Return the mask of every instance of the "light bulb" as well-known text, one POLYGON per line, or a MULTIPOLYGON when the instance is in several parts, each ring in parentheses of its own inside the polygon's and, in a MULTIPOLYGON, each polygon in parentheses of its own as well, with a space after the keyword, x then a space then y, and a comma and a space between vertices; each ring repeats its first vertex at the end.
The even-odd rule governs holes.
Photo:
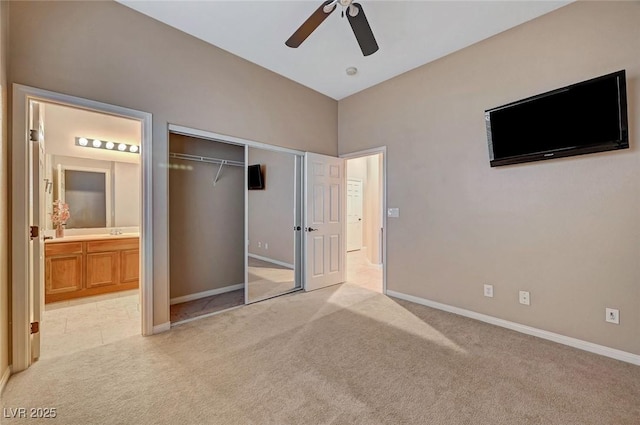
POLYGON ((94 139, 92 143, 92 146, 95 148, 100 148, 102 144, 102 142, 100 140, 96 139, 94 139))
POLYGON ((80 146, 87 146, 88 144, 88 139, 87 139, 83 137, 81 138, 79 138, 78 142, 80 146))
POLYGON ((126 144, 122 143, 121 142, 118 146, 118 150, 121 151, 125 151, 127 147, 126 144))
POLYGON ((131 145, 129 149, 130 152, 134 153, 138 152, 138 146, 132 145, 131 145))
POLYGON ((114 143, 112 142, 107 142, 105 146, 106 148, 110 150, 114 148, 114 143))

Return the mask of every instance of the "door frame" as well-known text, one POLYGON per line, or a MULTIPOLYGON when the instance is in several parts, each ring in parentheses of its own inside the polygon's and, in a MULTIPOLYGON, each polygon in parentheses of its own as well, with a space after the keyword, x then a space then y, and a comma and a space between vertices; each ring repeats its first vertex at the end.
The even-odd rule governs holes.
POLYGON ((142 127, 141 138, 141 173, 140 276, 142 335, 153 335, 153 260, 152 173, 153 169, 152 156, 152 114, 132 109, 13 83, 12 102, 11 182, 11 242, 12 258, 11 262, 12 314, 12 374, 27 369, 31 364, 30 341, 30 303, 32 295, 29 286, 29 196, 30 192, 29 181, 30 164, 29 145, 29 101, 33 100, 59 104, 140 121, 142 127))
POLYGON ((382 292, 385 296, 387 293, 387 213, 386 215, 387 207, 387 147, 384 146, 364 150, 341 154, 338 156, 346 160, 369 156, 378 154, 382 154, 382 165, 381 169, 382 175, 382 203, 381 207, 382 221, 382 236, 381 240, 382 258, 382 273, 383 285, 382 292))

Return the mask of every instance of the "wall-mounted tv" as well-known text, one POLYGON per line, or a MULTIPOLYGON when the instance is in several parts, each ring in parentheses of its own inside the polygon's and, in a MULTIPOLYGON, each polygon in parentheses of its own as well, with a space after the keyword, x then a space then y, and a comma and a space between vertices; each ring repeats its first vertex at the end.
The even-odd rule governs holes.
POLYGON ((628 131, 625 70, 617 72, 578 83, 494 108, 485 111, 485 117, 491 167, 620 149, 628 148, 628 131))
POLYGON ((265 189, 263 176, 261 166, 260 164, 248 165, 248 190, 261 190, 265 189))

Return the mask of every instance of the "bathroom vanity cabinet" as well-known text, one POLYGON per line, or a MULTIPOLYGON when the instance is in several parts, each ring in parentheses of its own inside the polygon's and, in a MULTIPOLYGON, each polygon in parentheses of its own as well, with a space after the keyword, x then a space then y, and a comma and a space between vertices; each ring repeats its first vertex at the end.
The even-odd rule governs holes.
POLYGON ((45 246, 45 303, 61 301, 88 296, 139 288, 139 237, 127 235, 109 236, 74 236, 51 240, 47 240, 45 246))

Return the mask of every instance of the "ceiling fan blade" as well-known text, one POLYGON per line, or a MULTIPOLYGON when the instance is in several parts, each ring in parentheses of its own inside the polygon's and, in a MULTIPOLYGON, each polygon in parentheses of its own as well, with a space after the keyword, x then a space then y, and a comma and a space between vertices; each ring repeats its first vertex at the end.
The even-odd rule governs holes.
POLYGON ((364 56, 368 56, 376 52, 379 48, 365 14, 361 4, 353 2, 351 6, 353 7, 357 7, 358 11, 357 16, 351 16, 351 14, 347 12, 346 14, 355 36, 364 56))
POLYGON ((327 13, 323 10, 325 6, 329 5, 334 0, 327 0, 303 23, 285 43, 289 47, 295 48, 299 47, 314 30, 336 9, 335 4, 329 13, 327 13))

